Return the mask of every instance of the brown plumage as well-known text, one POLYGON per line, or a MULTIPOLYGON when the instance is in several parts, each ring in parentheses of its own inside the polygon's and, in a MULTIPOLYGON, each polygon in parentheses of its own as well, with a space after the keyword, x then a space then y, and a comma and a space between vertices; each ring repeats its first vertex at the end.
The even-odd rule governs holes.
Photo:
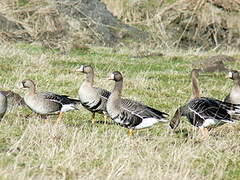
POLYGON ((234 122, 234 120, 231 116, 232 113, 239 113, 240 109, 240 106, 230 104, 230 103, 223 102, 213 98, 204 97, 200 97, 198 85, 197 81, 197 77, 199 70, 195 69, 191 71, 192 85, 192 95, 188 103, 178 108, 170 122, 170 127, 175 130, 178 126, 180 121, 181 116, 186 116, 189 122, 194 126, 199 127, 202 132, 204 137, 208 137, 208 128, 216 127, 225 123, 230 123, 234 122))
POLYGON ((75 106, 79 101, 79 100, 67 98, 69 97, 65 95, 60 95, 49 92, 39 92, 39 94, 36 90, 35 84, 32 80, 28 79, 25 80, 23 80, 21 84, 23 89, 24 88, 29 90, 28 91, 24 96, 24 100, 27 106, 33 111, 37 113, 42 115, 59 114, 57 122, 60 121, 62 113, 70 110, 79 109, 75 106))
POLYGON ((157 123, 162 122, 169 122, 166 119, 167 114, 165 113, 145 105, 139 102, 128 99, 122 99, 121 96, 122 89, 123 83, 123 79, 122 74, 118 71, 114 71, 109 78, 111 80, 115 81, 115 85, 113 90, 107 102, 107 111, 112 120, 124 127, 129 128, 129 134, 131 135, 133 131, 133 130, 138 129, 147 128, 152 126, 157 123))
POLYGON ((7 97, 8 101, 8 106, 23 106, 25 105, 24 100, 20 95, 10 90, 4 90, 0 91, 0 93, 1 93, 7 97))
POLYGON ((229 74, 228 79, 229 77, 232 81, 233 79, 234 85, 229 94, 225 97, 224 101, 227 102, 234 104, 240 104, 240 79, 239 72, 235 70, 231 70, 230 72, 229 70, 229 74))
POLYGON ((78 69, 76 71, 84 73, 86 76, 85 80, 84 81, 81 85, 78 92, 78 97, 80 101, 84 108, 85 108, 91 112, 92 112, 92 123, 96 122, 95 121, 95 113, 105 114, 105 121, 106 119, 106 106, 107 100, 109 97, 111 93, 108 90, 96 87, 93 87, 94 79, 94 72, 93 68, 89 65, 83 65, 78 69))

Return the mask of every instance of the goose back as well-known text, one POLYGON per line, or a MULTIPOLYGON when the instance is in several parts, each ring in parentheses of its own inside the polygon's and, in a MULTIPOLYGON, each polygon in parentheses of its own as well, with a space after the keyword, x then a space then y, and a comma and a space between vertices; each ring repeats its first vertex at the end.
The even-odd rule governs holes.
POLYGON ((142 103, 128 99, 121 99, 121 104, 119 116, 115 121, 124 126, 125 127, 133 129, 140 129, 149 127, 156 123, 161 122, 168 122, 165 119, 167 115, 166 113, 162 112, 148 106, 142 104, 142 103))
POLYGON ((7 97, 8 102, 8 106, 22 106, 20 105, 24 106, 25 105, 24 100, 20 95, 12 91, 8 90, 4 90, 0 91, 0 93, 1 93, 7 97))
POLYGON ((225 123, 230 123, 234 122, 230 115, 233 113, 239 113, 240 107, 239 105, 234 105, 230 103, 224 102, 221 101, 213 98, 202 97, 193 100, 189 102, 188 107, 191 112, 199 119, 199 118, 203 120, 203 122, 195 125, 198 127, 202 126, 204 127, 208 127, 221 125, 225 123))

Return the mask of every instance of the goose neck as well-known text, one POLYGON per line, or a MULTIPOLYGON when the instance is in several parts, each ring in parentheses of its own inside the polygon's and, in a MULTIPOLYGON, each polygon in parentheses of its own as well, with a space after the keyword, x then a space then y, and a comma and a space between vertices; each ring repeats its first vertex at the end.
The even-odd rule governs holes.
POLYGON ((192 75, 192 99, 200 97, 199 89, 198 85, 198 81, 196 76, 194 72, 192 75))
POLYGON ((122 92, 123 82, 122 80, 120 81, 115 82, 115 85, 112 93, 113 93, 120 98, 122 92))
POLYGON ((36 94, 36 87, 34 86, 30 86, 32 87, 29 87, 28 95, 29 93, 29 95, 33 95, 36 94))
POLYGON ((240 79, 235 79, 234 82, 235 86, 240 87, 240 79))
POLYGON ((91 84, 89 85, 93 85, 94 79, 94 73, 92 72, 88 73, 87 72, 85 82, 91 84))

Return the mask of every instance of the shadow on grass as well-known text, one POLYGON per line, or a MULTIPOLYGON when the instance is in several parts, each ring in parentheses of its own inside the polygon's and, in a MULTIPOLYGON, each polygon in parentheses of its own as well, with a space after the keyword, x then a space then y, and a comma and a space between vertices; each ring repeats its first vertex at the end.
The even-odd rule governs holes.
POLYGON ((111 125, 115 125, 117 123, 103 121, 97 121, 94 123, 99 124, 111 125))
MULTIPOLYGON (((99 121, 95 121, 97 122, 93 123, 90 121, 85 121, 84 123, 90 125, 89 127, 92 126, 99 124, 106 125, 115 125, 115 123, 111 122, 99 121)), ((77 123, 73 123, 69 124, 65 124, 66 126, 71 127, 82 127, 83 125, 83 123, 79 123, 81 124, 77 123)))
POLYGON ((187 129, 182 129, 178 130, 175 130, 174 132, 178 137, 182 137, 187 138, 190 136, 191 136, 188 131, 187 129))

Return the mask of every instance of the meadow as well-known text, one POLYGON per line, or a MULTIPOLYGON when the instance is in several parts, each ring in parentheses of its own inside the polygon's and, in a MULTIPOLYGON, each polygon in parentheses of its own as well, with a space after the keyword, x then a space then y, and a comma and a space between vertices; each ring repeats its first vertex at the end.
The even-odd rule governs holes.
MULTIPOLYGON (((209 140, 203 141, 197 129, 192 126, 183 117, 177 132, 173 133, 168 124, 158 124, 148 129, 139 130, 132 136, 128 136, 126 129, 111 123, 112 121, 108 118, 108 124, 97 123, 91 125, 91 113, 81 107, 79 111, 73 111, 65 113, 60 124, 55 124, 57 116, 50 116, 46 121, 35 115, 25 119, 25 116, 32 112, 26 107, 15 107, 8 110, 0 125, 0 179, 109 179, 179 179, 184 180, 191 179, 220 179, 231 180, 240 178, 240 151, 239 140, 240 122, 233 124, 226 124, 211 131, 209 140)), ((163 52, 164 56, 159 57, 133 58, 134 50, 123 48, 116 51, 110 48, 93 47, 86 51, 73 51, 66 55, 43 49, 36 45, 27 45, 23 43, 12 45, 2 45, 0 49, 0 87, 5 90, 10 89, 24 96, 24 90, 18 88, 17 84, 28 77, 36 82, 38 91, 49 91, 76 97, 78 89, 85 76, 74 71, 82 64, 91 64, 95 70, 95 85, 111 90, 114 82, 107 80, 107 76, 114 70, 120 70, 124 76, 124 83, 123 96, 136 100, 167 113, 170 120, 177 107, 187 102, 191 94, 191 83, 189 75, 191 68, 191 62, 217 53, 213 51, 203 53, 192 50, 183 52, 171 50, 163 52)), ((202 96, 207 96, 222 99, 228 94, 233 84, 231 80, 226 79, 224 73, 204 73, 199 78, 202 96)), ((240 62, 227 63, 227 66, 233 69, 238 69, 240 62)), ((240 57, 239 52, 221 52, 236 57, 240 57)), ((97 114, 96 119, 100 122, 104 120, 103 116, 97 114)))

